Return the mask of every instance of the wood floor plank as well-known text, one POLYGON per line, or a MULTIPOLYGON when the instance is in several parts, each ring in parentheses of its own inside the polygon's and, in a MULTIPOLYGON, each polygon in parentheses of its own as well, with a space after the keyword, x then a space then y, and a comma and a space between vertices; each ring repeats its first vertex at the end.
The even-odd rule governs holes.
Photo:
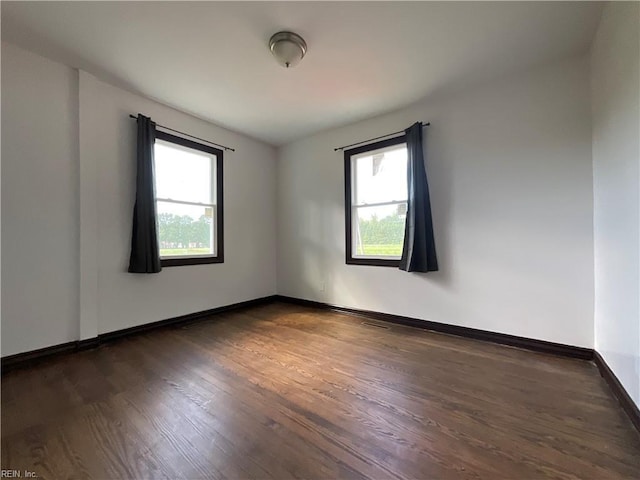
MULTIPOLYGON (((405 434, 405 437, 400 437, 388 432, 393 432, 393 427, 399 425, 385 421, 387 414, 374 418, 364 415, 358 416, 358 412, 362 410, 354 402, 356 399, 338 399, 332 410, 333 414, 329 417, 334 417, 341 412, 341 405, 349 405, 351 411, 355 412, 355 417, 351 419, 348 411, 345 415, 331 421, 334 421, 333 429, 335 430, 337 425, 354 421, 370 427, 368 430, 372 435, 364 440, 370 444, 381 438, 386 440, 391 439, 393 443, 406 450, 411 450, 416 443, 414 443, 415 438, 405 438, 407 433, 410 432, 410 425, 402 425, 402 430, 405 434)), ((302 385, 304 380, 300 380, 292 377, 295 373, 303 372, 300 368, 293 370, 285 368, 280 376, 281 377, 302 385)), ((297 403, 304 405, 310 400, 300 397, 300 391, 298 393, 297 403)), ((330 404, 334 399, 329 396, 325 400, 330 404)), ((454 446, 459 452, 462 445, 458 444, 454 446)), ((441 435, 440 442, 444 444, 445 437, 441 435)), ((532 467, 536 469, 541 465, 533 463, 532 467)), ((494 464, 500 460, 499 458, 494 458, 492 463, 494 464)), ((236 351, 234 358, 237 359, 241 357, 236 351)), ((451 417, 454 412, 450 410, 446 413, 451 417)), ((473 421, 473 418, 466 418, 465 422, 473 421)), ((437 460, 431 459, 430 464, 437 463, 437 460)), ((260 370, 265 373, 266 365, 260 370)), ((279 366, 286 367, 286 364, 279 363, 279 366)), ((486 428, 482 434, 486 436, 486 428)), ((405 464, 404 468, 407 469, 409 465, 405 464)), ((313 393, 323 393, 319 390, 313 393)), ((520 463, 526 463, 521 458, 520 463)), ((453 449, 454 445, 448 445, 453 449)), ((373 393, 364 391, 364 393, 373 393)), ((268 371, 266 373, 273 373, 268 371)), ((361 387, 359 390, 363 391, 361 387)))
POLYGON ((368 479, 640 479, 640 438, 591 363, 373 321, 385 329, 363 325, 363 317, 280 303, 220 314, 211 320, 145 333, 77 354, 63 355, 28 369, 12 371, 2 377, 1 469, 29 470, 42 478, 102 478, 323 479, 331 478, 368 479))

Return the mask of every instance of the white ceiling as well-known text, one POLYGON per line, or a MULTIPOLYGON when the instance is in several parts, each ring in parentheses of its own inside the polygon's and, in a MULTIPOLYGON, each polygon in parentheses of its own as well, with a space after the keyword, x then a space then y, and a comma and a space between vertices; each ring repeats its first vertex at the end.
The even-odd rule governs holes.
POLYGON ((3 39, 67 64, 84 69, 108 81, 140 93, 223 126, 278 145, 325 128, 341 125, 403 107, 438 90, 478 81, 588 50, 599 19, 602 4, 593 2, 118 2, 1 2, 3 39), (308 43, 308 54, 296 68, 287 70, 278 65, 267 50, 268 37, 282 28, 298 32, 308 43))

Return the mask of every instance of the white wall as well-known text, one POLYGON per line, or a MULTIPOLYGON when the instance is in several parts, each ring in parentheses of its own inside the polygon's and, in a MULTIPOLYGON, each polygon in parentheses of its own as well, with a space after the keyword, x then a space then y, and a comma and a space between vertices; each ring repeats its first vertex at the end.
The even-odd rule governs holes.
POLYGON ((398 112, 322 133, 295 142, 280 149, 278 165, 278 292, 284 295, 528 337, 584 347, 593 347, 593 235, 591 138, 588 57, 583 56, 464 91, 429 99, 398 112), (432 122, 426 130, 426 155, 440 272, 424 274, 411 274, 387 267, 345 265, 343 155, 332 148, 405 128, 417 120, 432 122))
POLYGON ((275 152, 274 148, 109 85, 83 72, 79 72, 2 42, 2 162, 2 250, 2 352, 4 356, 189 313, 275 294, 275 225, 275 152), (237 148, 235 153, 226 152, 224 162, 225 230, 225 263, 166 268, 158 275, 127 274, 135 177, 135 122, 127 117, 140 111, 159 123, 237 148))
POLYGON ((2 43, 2 216, 2 354, 6 355, 70 341, 76 339, 78 320, 78 265, 76 257, 79 244, 78 209, 77 93, 77 71, 2 43))
POLYGON ((86 149, 81 142, 81 163, 87 162, 97 166, 97 238, 98 298, 97 314, 100 333, 275 294, 276 249, 275 178, 275 149, 237 134, 232 133, 169 108, 111 86, 83 72, 80 77, 80 110, 82 141, 89 143, 86 149), (225 263, 165 268, 157 276, 126 273, 129 258, 132 208, 135 195, 135 122, 127 116, 139 112, 148 115, 158 123, 236 148, 236 152, 226 152, 224 159, 224 209, 225 263))
POLYGON ((640 5, 635 2, 611 2, 604 7, 602 19, 594 41, 591 58, 593 123, 594 214, 595 268, 595 348, 600 353, 636 403, 640 407, 640 160, 640 96, 639 57, 640 5))

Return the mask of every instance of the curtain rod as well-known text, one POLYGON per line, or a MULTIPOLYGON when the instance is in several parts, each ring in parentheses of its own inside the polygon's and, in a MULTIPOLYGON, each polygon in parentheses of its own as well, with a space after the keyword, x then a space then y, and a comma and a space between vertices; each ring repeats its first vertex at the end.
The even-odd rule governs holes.
MULTIPOLYGON (((344 150, 346 148, 370 142, 376 140, 401 134, 406 132, 402 130, 400 131, 388 134, 362 141, 358 142, 348 145, 340 147, 334 148, 334 151, 344 150)), ((429 121, 424 123, 422 123, 422 127, 425 127, 430 125, 429 121)))
MULTIPOLYGON (((234 148, 229 147, 198 137, 167 127, 156 123, 156 127, 175 132, 176 133, 204 142, 223 148, 225 150, 229 150, 235 152, 234 148)), ((137 120, 137 116, 130 114, 129 117, 137 120)))

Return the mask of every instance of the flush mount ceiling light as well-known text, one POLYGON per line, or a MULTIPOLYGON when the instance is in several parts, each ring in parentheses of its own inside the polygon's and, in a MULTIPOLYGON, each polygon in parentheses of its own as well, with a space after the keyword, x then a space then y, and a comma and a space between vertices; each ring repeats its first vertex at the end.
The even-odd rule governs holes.
POLYGON ((306 54, 307 48, 306 43, 302 37, 292 32, 284 31, 273 34, 269 41, 269 48, 279 64, 286 68, 292 67, 298 64, 306 54))

